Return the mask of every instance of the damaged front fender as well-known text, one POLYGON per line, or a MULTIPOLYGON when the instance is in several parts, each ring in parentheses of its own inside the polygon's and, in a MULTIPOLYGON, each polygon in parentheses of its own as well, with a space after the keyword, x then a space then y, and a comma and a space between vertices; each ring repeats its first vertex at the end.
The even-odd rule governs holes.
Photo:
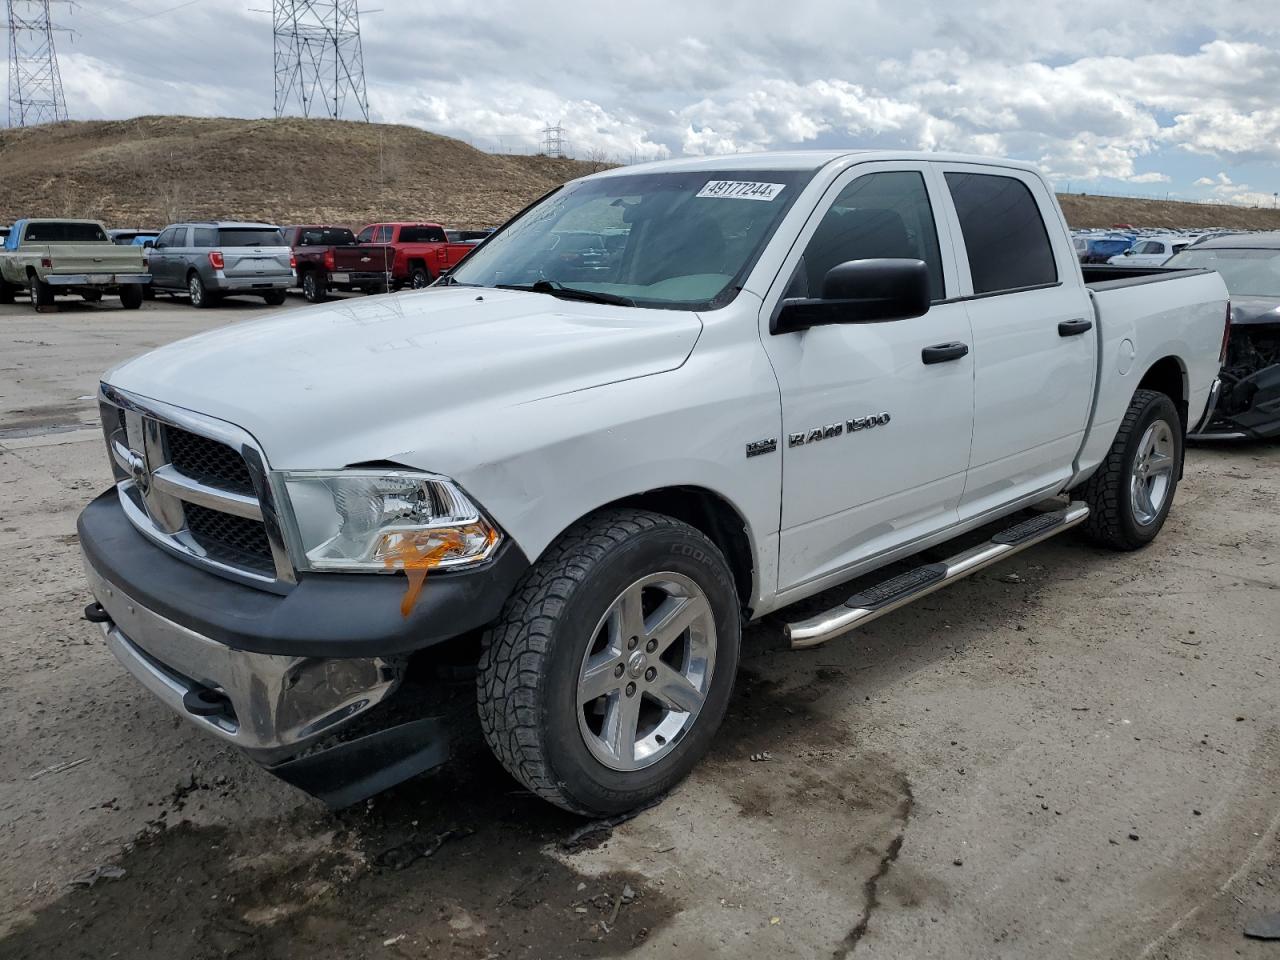
POLYGON ((1221 389, 1216 407, 1206 426, 1194 436, 1198 439, 1221 439, 1244 438, 1265 439, 1280 436, 1280 323, 1233 323, 1226 362, 1220 374, 1221 389))

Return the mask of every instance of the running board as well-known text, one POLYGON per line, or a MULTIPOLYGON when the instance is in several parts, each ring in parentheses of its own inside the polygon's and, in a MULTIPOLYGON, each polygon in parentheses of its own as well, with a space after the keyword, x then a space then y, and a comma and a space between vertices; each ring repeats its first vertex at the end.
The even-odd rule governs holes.
POLYGON ((817 646, 1010 556, 1080 524, 1088 517, 1090 510, 1086 503, 1075 501, 1063 509, 1034 516, 996 534, 988 541, 941 562, 923 565, 859 592, 836 607, 810 618, 785 625, 784 630, 792 650, 817 646))

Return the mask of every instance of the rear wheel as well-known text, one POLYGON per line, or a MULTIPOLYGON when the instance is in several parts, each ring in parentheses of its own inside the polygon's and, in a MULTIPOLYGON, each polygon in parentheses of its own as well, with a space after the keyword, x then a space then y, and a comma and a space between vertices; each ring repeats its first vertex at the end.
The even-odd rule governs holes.
POLYGON ((192 306, 198 308, 206 308, 212 305, 213 299, 209 294, 198 272, 192 270, 187 279, 187 289, 190 300, 192 306))
POLYGON ((421 289, 431 284, 432 278, 430 272, 423 266, 417 266, 412 271, 410 279, 410 286, 414 289, 421 289))
POLYGON ((287 294, 285 290, 274 290, 263 294, 263 298, 266 304, 270 306, 280 306, 285 303, 287 294))
POLYGON ((1115 550, 1135 550, 1151 542, 1159 533, 1170 511, 1181 472, 1184 452, 1181 420, 1173 401, 1165 394, 1141 388, 1136 391, 1107 456, 1096 472, 1083 486, 1083 497, 1092 509, 1083 529, 1096 542, 1115 550))
POLYGON ((54 292, 52 286, 40 280, 34 272, 29 275, 29 292, 32 304, 37 310, 54 306, 54 292))
POLYGON ((119 295, 121 304, 124 309, 135 310, 141 307, 144 296, 144 286, 140 284, 125 284, 120 287, 119 295))
POLYGON ((308 270, 303 274, 301 286, 304 298, 311 303, 322 303, 327 297, 327 291, 324 283, 316 271, 308 270))
POLYGON ((530 570, 514 591, 497 624, 485 636, 478 675, 478 705, 485 738, 506 769, 534 793, 568 810, 597 817, 621 813, 656 798, 678 783, 706 752, 724 716, 736 673, 740 634, 739 603, 731 571, 716 546, 697 530, 673 518, 641 510, 608 510, 592 516, 562 536, 530 570))

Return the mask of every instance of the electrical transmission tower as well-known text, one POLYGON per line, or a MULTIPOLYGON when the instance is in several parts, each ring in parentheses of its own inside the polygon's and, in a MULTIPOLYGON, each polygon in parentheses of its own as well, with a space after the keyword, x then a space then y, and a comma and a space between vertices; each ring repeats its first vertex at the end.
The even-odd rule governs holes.
POLYGON ((333 119, 340 118, 349 102, 366 122, 370 119, 364 70, 357 0, 273 0, 275 111, 277 117, 299 109, 303 116, 323 116, 333 119))
POLYGON ((567 156, 568 143, 563 126, 559 122, 554 126, 548 125, 543 128, 542 152, 549 157, 563 158, 567 156))
POLYGON ((51 22, 51 4, 62 0, 7 0, 8 25, 9 91, 8 123, 10 127, 34 125, 65 120, 68 116, 56 53, 54 35, 60 29, 51 22))

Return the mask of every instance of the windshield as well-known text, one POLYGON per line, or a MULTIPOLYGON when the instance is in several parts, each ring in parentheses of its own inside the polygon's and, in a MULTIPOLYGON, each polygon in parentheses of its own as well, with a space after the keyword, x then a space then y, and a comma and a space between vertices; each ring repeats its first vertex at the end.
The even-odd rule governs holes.
POLYGON ((783 171, 711 171, 618 175, 572 184, 545 198, 478 248, 451 275, 455 282, 480 286, 530 286, 541 281, 624 298, 640 306, 707 310, 730 302, 782 218, 814 171, 783 171))
POLYGON ((337 227, 306 227, 301 229, 298 241, 298 246, 347 246, 356 244, 355 234, 349 229, 337 227))
POLYGON ((1280 298, 1280 249, 1202 248, 1185 250, 1166 261, 1165 266, 1172 268, 1201 268, 1217 271, 1222 277, 1232 297, 1248 296, 1280 298))

